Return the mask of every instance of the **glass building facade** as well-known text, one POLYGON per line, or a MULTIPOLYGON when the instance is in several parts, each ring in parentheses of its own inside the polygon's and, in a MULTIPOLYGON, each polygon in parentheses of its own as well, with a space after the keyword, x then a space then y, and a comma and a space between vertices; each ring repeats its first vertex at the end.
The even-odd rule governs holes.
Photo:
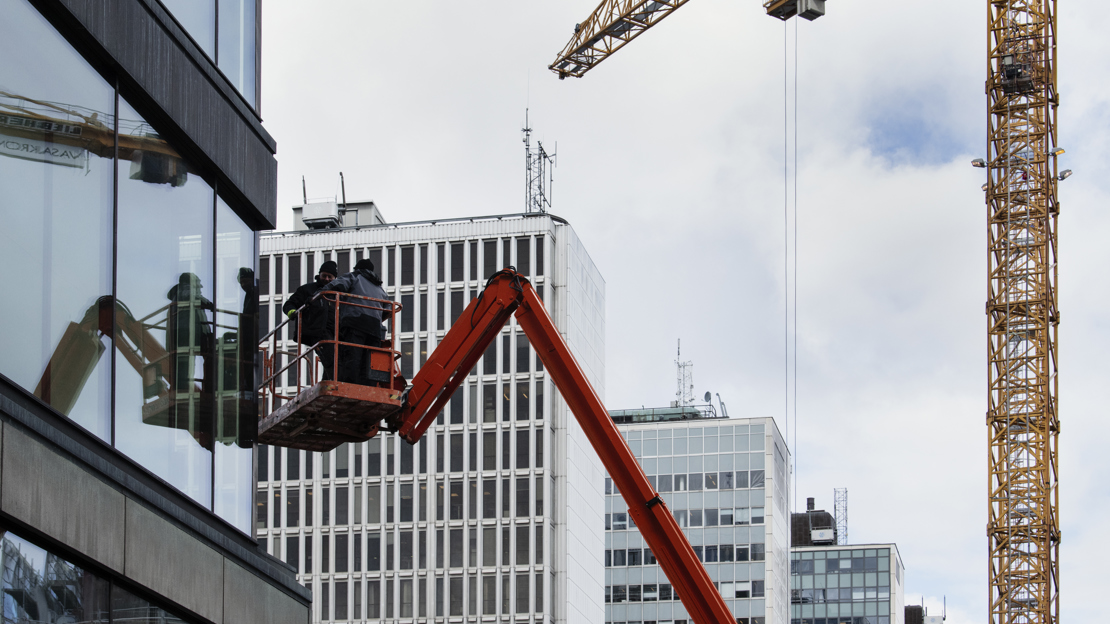
POLYGON ((112 83, 95 70, 27 0, 1 0, 0 10, 6 16, 1 46, 7 58, 21 58, 0 71, 0 180, 4 225, 0 230, 0 262, 17 269, 4 272, 3 287, 13 298, 0 314, 5 328, 0 335, 0 373, 243 532, 251 532, 253 430, 257 417, 252 393, 257 311, 254 276, 257 259, 257 236, 221 196, 213 173, 184 158, 112 83))
MULTIPOLYGON (((789 457, 784 440, 771 418, 674 420, 658 422, 641 422, 653 412, 670 412, 674 410, 615 411, 615 419, 635 422, 618 426, 654 487, 661 495, 739 624, 785 624, 788 593, 786 566, 788 546, 789 457)), ((606 478, 605 552, 605 622, 615 624, 689 624, 690 617, 628 514, 626 501, 606 478)))
POLYGON ((258 230, 272 227, 276 211, 276 144, 262 126, 257 112, 257 1, 237 8, 234 0, 218 2, 219 36, 208 51, 203 24, 176 20, 159 0, 76 2, 69 0, 0 0, 0 54, 9 61, 0 70, 0 259, 6 266, 0 285, 8 296, 0 316, 0 563, 4 622, 222 622, 306 624, 312 596, 281 563, 268 556, 253 537, 254 448, 257 426, 255 367, 259 324, 257 286, 258 230))
POLYGON ((791 553, 791 624, 904 624, 904 606, 903 587, 905 571, 895 544, 813 547, 798 548, 791 553))
MULTIPOLYGON (((568 506, 577 513, 597 514, 588 526, 601 527, 601 466, 515 320, 505 327, 421 441, 415 447, 388 433, 323 454, 260 446, 255 530, 272 554, 293 566, 316 597, 313 621, 529 622, 599 621, 601 614, 601 530, 571 537, 568 506), (572 606, 567 601, 571 590, 595 597, 572 606), (567 446, 588 451, 569 467, 567 446)), ((463 310, 480 293, 490 275, 509 264, 529 277, 599 392, 604 392, 604 283, 568 224, 551 217, 516 216, 271 235, 263 237, 259 269, 262 313, 272 327, 281 320, 281 304, 298 286, 311 280, 323 261, 334 260, 343 274, 362 258, 372 259, 390 296, 402 304, 394 330, 403 374, 411 380, 463 310)), ((295 352, 287 334, 284 344, 295 352)))

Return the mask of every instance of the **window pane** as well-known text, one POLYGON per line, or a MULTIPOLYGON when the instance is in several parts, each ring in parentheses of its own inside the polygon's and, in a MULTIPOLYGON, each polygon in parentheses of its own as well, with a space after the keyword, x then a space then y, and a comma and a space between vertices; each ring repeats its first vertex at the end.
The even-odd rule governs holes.
POLYGON ((529 468, 529 452, 530 448, 529 441, 529 429, 522 429, 516 431, 516 468, 529 468))
POLYGON ((516 361, 516 373, 526 373, 530 371, 529 360, 529 342, 527 336, 522 333, 518 333, 516 337, 517 338, 516 361))
POLYGON ((463 579, 460 577, 453 577, 449 579, 450 589, 450 594, 449 598, 450 606, 450 616, 461 616, 463 609, 463 579))
POLYGON ((496 255, 496 240, 488 240, 483 242, 483 264, 484 268, 483 275, 483 279, 487 279, 498 270, 498 265, 496 255))
POLYGON ((516 420, 529 420, 530 416, 529 410, 530 404, 528 393, 529 389, 529 384, 527 380, 519 380, 516 384, 516 420))
POLYGON ((496 527, 488 527, 482 529, 482 560, 481 565, 486 566, 495 566, 497 563, 497 552, 496 527))
POLYGON ((528 613, 529 609, 528 602, 529 574, 516 574, 516 613, 521 614, 528 613))
POLYGON ((413 491, 414 485, 411 483, 402 483, 400 487, 400 522, 412 522, 414 519, 414 504, 413 491))
POLYGON ((405 246, 401 248, 401 286, 413 285, 415 274, 415 248, 412 246, 405 246))
MULTIPOLYGON (((257 408, 255 402, 239 401, 242 392, 254 392, 255 357, 257 352, 255 341, 258 335, 258 294, 253 269, 257 260, 256 234, 245 225, 223 200, 217 198, 216 322, 218 327, 216 342, 216 435, 219 443, 215 445, 215 479, 214 512, 247 533, 249 515, 251 446, 257 435, 257 408)), ((299 459, 300 451, 294 451, 293 455, 299 459)))
POLYGON ((517 257, 516 268, 521 274, 526 276, 530 275, 530 239, 527 237, 517 238, 517 257))
POLYGON ((117 293, 132 315, 118 315, 116 374, 116 445, 120 450, 206 507, 210 506, 213 435, 209 414, 213 413, 216 376, 212 247, 214 196, 212 189, 199 175, 189 175, 182 159, 154 134, 152 127, 120 99, 120 133, 147 148, 127 155, 130 165, 119 167, 117 293), (140 363, 122 356, 127 349, 140 354, 140 363))
POLYGON ((348 552, 349 534, 337 534, 335 537, 335 572, 348 572, 348 552))
POLYGON ((483 454, 482 467, 483 470, 492 470, 496 469, 496 432, 484 432, 482 440, 482 456, 483 454))
POLYGON ((516 565, 529 565, 530 540, 530 530, 529 526, 525 525, 516 527, 516 554, 515 561, 516 565))
POLYGON ((286 527, 295 528, 299 526, 300 508, 300 489, 291 488, 286 491, 286 527))
POLYGON ((517 477, 516 506, 516 517, 525 517, 529 515, 530 492, 530 477, 517 477))
POLYGON ((463 519, 463 481, 452 481, 450 484, 450 519, 455 520, 459 520, 463 519))
POLYGON ((450 437, 451 444, 450 455, 450 460, 451 472, 459 472, 463 471, 463 434, 459 433, 453 433, 450 437))
POLYGON ((207 55, 212 59, 216 59, 215 43, 216 35, 215 31, 216 21, 215 0, 165 0, 163 3, 176 19, 207 55))

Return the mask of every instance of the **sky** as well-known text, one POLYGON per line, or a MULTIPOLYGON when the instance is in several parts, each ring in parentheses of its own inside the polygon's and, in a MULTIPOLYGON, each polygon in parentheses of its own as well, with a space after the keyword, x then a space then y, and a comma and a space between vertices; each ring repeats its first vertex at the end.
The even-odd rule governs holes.
MULTIPOLYGON (((526 0, 449 3, 424 0, 309 3, 269 0, 263 11, 262 112, 264 124, 279 144, 279 229, 292 229, 291 205, 301 203, 303 175, 309 198, 337 197, 342 170, 348 200, 375 200, 388 222, 520 212, 525 200, 522 128, 527 108, 534 136, 557 153, 552 212, 570 221, 606 280, 606 403, 611 409, 666 405, 674 398, 676 341, 682 340, 682 359, 693 361, 695 395, 718 393, 733 417, 773 416, 790 440, 795 464, 794 506, 804 509, 806 496, 831 512, 834 487, 848 487, 850 543, 896 542, 906 568, 906 600, 938 613, 946 599, 949 624, 987 622, 986 235, 983 172, 968 163, 986 152, 986 2, 829 1, 825 18, 784 24, 765 15, 758 0, 695 0, 581 78, 560 81, 546 69, 595 5, 593 0, 542 3, 526 0)), ((1110 336, 1104 271, 1110 252, 1100 233, 1108 230, 1110 87, 1105 59, 1110 51, 1094 0, 1062 3, 1059 19, 1060 166, 1077 172, 1059 187, 1060 415, 1061 619, 1095 619, 1108 550, 1099 519, 1110 515, 1110 468, 1101 456, 1110 428, 1105 417, 1110 336)))

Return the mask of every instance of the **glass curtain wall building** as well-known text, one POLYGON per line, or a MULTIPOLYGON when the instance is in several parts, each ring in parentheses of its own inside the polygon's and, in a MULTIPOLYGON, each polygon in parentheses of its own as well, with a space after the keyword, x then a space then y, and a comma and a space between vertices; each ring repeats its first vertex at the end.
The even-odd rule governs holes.
POLYGON ((904 589, 905 571, 896 544, 872 544, 848 546, 818 546, 797 548, 791 554, 791 624, 904 624, 904 589))
MULTIPOLYGON (((273 226, 277 146, 259 123, 256 95, 215 64, 197 42, 204 39, 200 27, 177 19, 157 0, 87 3, 68 0, 0 0, 0 56, 15 60, 0 71, 0 262, 9 267, 0 282, 9 299, 0 315, 0 419, 3 460, 1 514, 5 583, 19 582, 33 596, 56 579, 83 589, 97 619, 123 617, 116 599, 131 594, 183 620, 220 622, 228 614, 259 622, 277 607, 284 622, 307 618, 309 596, 286 569, 258 549, 252 533, 257 400, 253 392, 257 331, 257 230, 273 226), (228 584, 258 590, 248 596, 224 598, 228 584)), ((221 45, 229 64, 237 52, 256 68, 258 15, 243 8, 240 25, 221 21, 221 45)), ((42 609, 71 609, 55 591, 60 603, 19 604, 29 619, 52 620, 42 609)))
MULTIPOLYGON (((315 597, 313 621, 528 622, 598 622, 603 613, 601 551, 602 466, 514 319, 507 325, 421 441, 413 447, 389 433, 323 454, 260 446, 255 522, 258 536, 274 555, 294 566, 315 597)), ((296 232, 263 236, 259 271, 262 315, 273 326, 282 319, 281 303, 300 285, 311 280, 324 260, 336 261, 342 274, 363 258, 372 259, 388 293, 403 306, 394 329, 403 372, 410 380, 491 274, 510 264, 529 278, 599 393, 604 393, 604 282, 571 227, 556 216, 508 216, 296 232)))
MULTIPOLYGON (((699 412, 693 408, 677 408, 669 410, 627 410, 613 413, 618 426, 654 486, 661 495, 730 608, 738 624, 786 624, 789 595, 788 557, 789 547, 789 456, 786 444, 772 418, 731 419, 723 418, 699 419, 699 412), (693 418, 689 420, 671 420, 667 418, 693 418)), ((605 621, 609 624, 690 624, 689 616, 627 512, 627 504, 606 477, 605 533, 605 621)))

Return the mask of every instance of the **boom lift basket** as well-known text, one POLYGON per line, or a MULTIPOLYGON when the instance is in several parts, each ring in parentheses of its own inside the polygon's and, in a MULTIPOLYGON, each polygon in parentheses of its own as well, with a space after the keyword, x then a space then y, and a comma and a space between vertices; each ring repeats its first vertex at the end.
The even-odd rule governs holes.
POLYGON ((301 343, 301 316, 307 306, 300 309, 262 338, 259 345, 263 367, 258 441, 264 444, 325 453, 345 442, 361 442, 376 436, 381 420, 400 412, 406 382, 397 365, 400 354, 394 348, 393 326, 396 314, 401 308, 400 303, 325 290, 317 295, 329 304, 328 314, 331 318, 328 338, 306 348, 301 343), (379 347, 373 347, 339 341, 341 305, 379 310, 392 329, 379 347), (333 378, 339 371, 339 350, 348 348, 359 350, 367 376, 355 382, 323 379, 321 357, 331 359, 333 378), (296 318, 296 341, 280 339, 296 318))

